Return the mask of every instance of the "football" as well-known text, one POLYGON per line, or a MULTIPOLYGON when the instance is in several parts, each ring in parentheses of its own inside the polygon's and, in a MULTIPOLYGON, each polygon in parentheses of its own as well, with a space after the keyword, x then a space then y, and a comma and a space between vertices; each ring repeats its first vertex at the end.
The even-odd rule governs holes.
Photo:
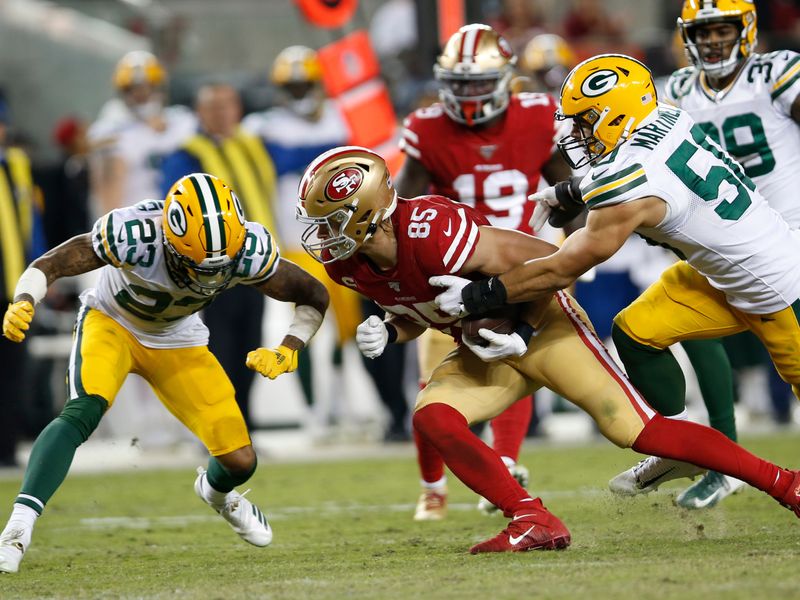
POLYGON ((508 334, 513 332, 517 324, 519 311, 518 305, 506 305, 504 306, 482 314, 474 316, 468 315, 462 319, 461 323, 462 331, 462 339, 474 345, 484 346, 489 345, 487 341, 478 334, 479 330, 485 328, 501 334, 508 334))

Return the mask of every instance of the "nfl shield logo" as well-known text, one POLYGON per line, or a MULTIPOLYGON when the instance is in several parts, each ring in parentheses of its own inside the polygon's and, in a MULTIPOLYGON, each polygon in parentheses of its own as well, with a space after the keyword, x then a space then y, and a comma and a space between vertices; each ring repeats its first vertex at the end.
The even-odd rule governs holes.
POLYGON ((398 281, 391 281, 389 282, 388 283, 389 287, 396 292, 400 292, 400 282, 398 281))
POLYGON ((479 147, 479 152, 485 160, 489 160, 497 149, 497 145, 484 145, 479 147))

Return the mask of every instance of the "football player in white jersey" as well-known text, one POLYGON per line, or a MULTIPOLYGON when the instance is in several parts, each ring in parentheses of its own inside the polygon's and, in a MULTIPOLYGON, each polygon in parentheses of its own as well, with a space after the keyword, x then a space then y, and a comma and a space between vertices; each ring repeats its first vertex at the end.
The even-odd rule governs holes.
POLYGON ((298 352, 318 330, 329 300, 324 285, 281 256, 269 232, 260 224, 246 221, 238 198, 226 184, 212 176, 196 172, 177 181, 164 201, 146 200, 133 207, 114 210, 97 221, 91 233, 76 236, 37 259, 21 276, 3 322, 3 335, 13 342, 23 342, 36 306, 51 282, 102 267, 97 286, 82 293, 67 376, 69 397, 62 413, 47 426, 34 443, 24 480, 9 520, 0 537, 0 572, 16 572, 30 543, 34 523, 67 474, 77 447, 88 438, 112 403, 128 373, 135 372, 147 380, 169 411, 203 442, 210 454, 207 470, 199 468, 194 490, 246 541, 257 546, 269 545, 273 533, 262 512, 233 488, 246 482, 256 469, 256 457, 229 378, 207 347, 208 331, 197 313, 220 293, 236 284, 249 285, 277 300, 296 303, 294 319, 278 349, 259 348, 249 352, 246 365, 271 379, 296 369, 298 352))
POLYGON ((160 198, 160 161, 162 157, 178 149, 197 129, 196 118, 188 108, 180 106, 164 107, 167 72, 155 56, 145 50, 127 53, 116 65, 113 76, 113 84, 119 96, 107 102, 88 132, 93 151, 90 167, 92 191, 96 214, 104 214, 116 208, 131 206, 144 198, 160 198))
MULTIPOLYGON (((683 260, 666 269, 659 280, 616 317, 612 336, 630 378, 651 404, 680 407, 665 416, 682 417, 685 385, 681 369, 668 347, 681 340, 714 338, 750 329, 763 341, 780 375, 800 393, 800 238, 764 199, 739 164, 720 148, 685 111, 658 104, 651 72, 640 62, 624 55, 601 55, 580 63, 569 75, 561 91, 562 118, 573 121, 572 133, 558 143, 573 166, 592 165, 578 185, 566 182, 533 195, 538 210, 533 220, 558 210, 589 210, 586 226, 566 239, 561 248, 549 257, 532 260, 500 276, 473 282, 450 276, 436 279, 448 289, 437 297, 437 304, 448 314, 479 313, 504 304, 538 298, 570 285, 580 274, 614 254, 633 232, 674 250, 683 260)), ((650 467, 654 462, 671 475, 680 476, 698 472, 685 464, 649 459, 626 472, 631 487, 645 488, 652 483, 646 477, 665 475, 650 467)), ((785 505, 797 507, 800 500, 800 475, 783 474, 770 481, 762 480, 760 486, 785 505)), ((694 443, 701 447, 722 433, 698 429, 694 443)), ((736 476, 738 457, 720 457, 730 475, 736 476)))
MULTIPOLYGON (((791 51, 778 51, 765 54, 754 54, 757 32, 757 17, 754 3, 746 0, 686 0, 677 24, 692 66, 674 72, 665 87, 666 101, 687 111, 710 137, 738 161, 772 207, 780 213, 793 229, 800 227, 800 203, 797 199, 797 191, 800 187, 800 75, 800 55, 791 51)), ((705 365, 694 365, 700 381, 709 380, 708 393, 703 392, 712 425, 730 437, 736 439, 732 386, 728 357, 705 350, 705 365)), ((686 508, 710 507, 743 486, 742 482, 710 472, 678 497, 677 503, 686 508)), ((695 342, 683 343, 688 353, 695 342)))

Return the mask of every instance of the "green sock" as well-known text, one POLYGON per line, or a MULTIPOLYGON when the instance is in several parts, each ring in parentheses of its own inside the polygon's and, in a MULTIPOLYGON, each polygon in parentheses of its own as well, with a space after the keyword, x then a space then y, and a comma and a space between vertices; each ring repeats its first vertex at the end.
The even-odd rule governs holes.
POLYGON ((70 467, 77 447, 83 443, 95 429, 108 405, 106 401, 98 396, 75 398, 68 402, 61 414, 57 417, 43 430, 34 443, 19 495, 14 502, 28 506, 40 514, 46 504, 64 480, 70 467))
POLYGON ((232 491, 235 487, 244 483, 251 477, 256 468, 255 462, 253 468, 245 474, 237 475, 231 472, 222 465, 214 456, 209 458, 207 473, 207 478, 209 485, 217 491, 225 493, 232 491))
POLYGON ((737 439, 734 409, 734 393, 732 368, 727 354, 720 339, 712 340, 688 340, 681 343, 686 352, 695 371, 703 399, 709 414, 710 425, 734 441, 737 439))
POLYGON ((659 350, 638 343, 622 331, 618 326, 614 325, 612 329, 612 339, 626 369, 629 378, 646 400, 656 411, 665 416, 674 416, 685 410, 685 379, 678 363, 669 349, 659 350))

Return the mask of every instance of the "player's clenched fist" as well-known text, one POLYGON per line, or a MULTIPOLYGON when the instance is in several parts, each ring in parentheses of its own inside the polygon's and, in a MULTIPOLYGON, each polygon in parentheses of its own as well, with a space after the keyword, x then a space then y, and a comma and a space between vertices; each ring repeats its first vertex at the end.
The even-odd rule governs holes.
POLYGON ((291 349, 281 344, 277 349, 265 348, 259 348, 248 353, 246 361, 246 365, 251 369, 270 379, 274 379, 284 373, 296 370, 298 363, 298 351, 291 349))
POLYGON ((388 331, 382 319, 375 315, 371 315, 368 319, 363 322, 357 327, 356 336, 356 342, 359 349, 364 356, 368 358, 373 359, 381 355, 388 342, 388 331))
POLYGON ((3 318, 3 336, 14 342, 22 342, 25 338, 26 334, 34 315, 34 308, 30 301, 24 300, 10 304, 3 318))

